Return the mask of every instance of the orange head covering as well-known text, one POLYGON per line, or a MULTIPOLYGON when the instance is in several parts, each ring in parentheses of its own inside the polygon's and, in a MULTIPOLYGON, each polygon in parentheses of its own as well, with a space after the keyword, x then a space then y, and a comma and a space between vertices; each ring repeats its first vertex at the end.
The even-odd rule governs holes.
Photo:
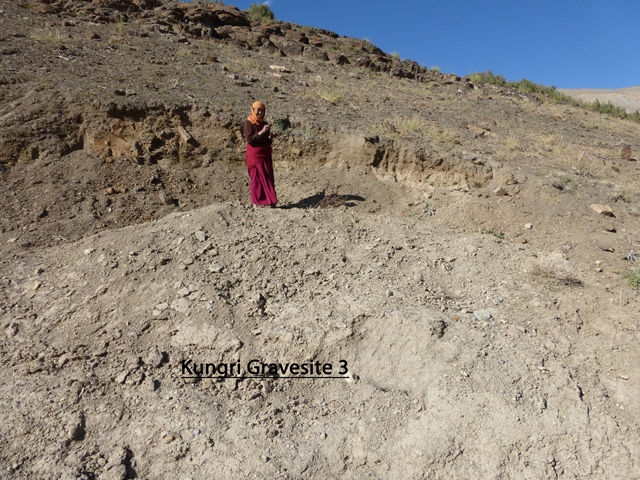
POLYGON ((260 101, 255 101, 251 106, 251 113, 247 118, 252 124, 256 125, 260 125, 260 123, 262 123, 257 117, 253 109, 260 108, 267 110, 266 109, 265 104, 260 101))

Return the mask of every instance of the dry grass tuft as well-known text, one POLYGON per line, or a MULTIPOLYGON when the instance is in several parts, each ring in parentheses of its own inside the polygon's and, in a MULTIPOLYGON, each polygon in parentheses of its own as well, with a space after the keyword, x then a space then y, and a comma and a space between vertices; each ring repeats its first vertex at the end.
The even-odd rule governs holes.
POLYGON ((540 279, 547 280, 566 285, 580 285, 581 281, 576 277, 571 264, 567 261, 562 253, 553 253, 540 256, 531 269, 534 276, 540 279))
POLYGON ((334 105, 342 99, 342 95, 340 93, 333 91, 329 92, 323 92, 319 94, 320 98, 321 98, 327 101, 331 104, 334 105))

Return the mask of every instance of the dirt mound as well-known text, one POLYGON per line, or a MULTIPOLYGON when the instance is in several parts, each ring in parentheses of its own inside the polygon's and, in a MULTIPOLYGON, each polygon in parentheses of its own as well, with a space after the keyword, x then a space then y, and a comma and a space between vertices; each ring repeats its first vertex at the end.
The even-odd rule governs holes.
POLYGON ((488 234, 451 235, 433 228, 429 222, 359 214, 347 209, 256 211, 237 204, 223 204, 168 216, 157 222, 108 232, 4 264, 4 367, 9 380, 2 386, 3 411, 4 465, 13 465, 13 476, 84 478, 90 471, 105 478, 159 478, 187 472, 192 476, 290 478, 421 476, 459 476, 471 471, 476 476, 559 476, 572 472, 581 476, 637 475, 637 466, 626 448, 636 442, 637 405, 633 400, 636 305, 616 309, 617 335, 611 338, 609 320, 592 316, 599 290, 577 264, 585 286, 555 286, 552 292, 530 272, 536 260, 531 247, 504 242, 488 234), (261 363, 332 364, 335 379, 259 378, 250 370, 261 363), (210 379, 201 365, 240 364, 243 378, 210 379), (344 359, 347 372, 336 375, 344 359))
POLYGON ((0 282, 0 362, 5 374, 0 386, 0 463, 7 478, 457 478, 638 477, 638 304, 637 292, 629 286, 640 245, 637 168, 640 126, 576 108, 548 104, 513 90, 479 85, 386 55, 370 43, 282 22, 252 24, 240 10, 219 4, 163 4, 153 1, 0 1, 0 282), (251 208, 241 127, 253 99, 265 100, 268 120, 281 134, 273 146, 279 209, 251 208))

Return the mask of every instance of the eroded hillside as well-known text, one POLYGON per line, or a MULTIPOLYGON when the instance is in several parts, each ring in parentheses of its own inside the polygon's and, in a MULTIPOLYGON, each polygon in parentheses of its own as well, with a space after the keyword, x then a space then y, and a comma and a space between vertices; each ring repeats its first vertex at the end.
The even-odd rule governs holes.
POLYGON ((243 12, 225 5, 96 0, 0 2, 0 203, 2 363, 0 457, 7 478, 501 478, 631 478, 639 476, 638 451, 638 296, 628 283, 640 245, 637 163, 640 126, 503 88, 481 85, 391 57, 367 42, 320 29, 279 22, 251 23, 243 12), (280 209, 250 209, 241 125, 254 98, 267 103, 267 118, 282 134, 273 145, 280 209), (218 364, 255 359, 269 363, 348 362, 349 374, 338 379, 257 378, 244 372, 240 379, 181 378, 184 359, 218 364))

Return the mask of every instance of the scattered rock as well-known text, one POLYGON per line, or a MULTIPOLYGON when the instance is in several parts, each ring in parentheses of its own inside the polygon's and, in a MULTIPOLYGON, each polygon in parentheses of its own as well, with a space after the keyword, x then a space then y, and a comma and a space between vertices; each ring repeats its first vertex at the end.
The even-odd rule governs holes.
POLYGON ((208 267, 209 272, 214 273, 221 273, 224 269, 225 268, 221 265, 217 264, 214 264, 208 267))
POLYGON ((524 228, 527 229, 532 229, 532 224, 530 223, 528 223, 524 225, 524 228))
POLYGON ((479 310, 474 312, 474 318, 478 320, 479 321, 487 321, 492 318, 492 314, 490 312, 483 310, 479 310))
POLYGON ((603 229, 608 232, 615 233, 616 233, 616 229, 614 225, 610 223, 606 223, 604 224, 603 225, 603 229))
POLYGON ((145 365, 156 368, 160 366, 163 362, 164 356, 157 347, 153 347, 148 353, 146 357, 145 357, 143 361, 145 365))
POLYGON ((445 321, 441 319, 439 319, 431 322, 431 333, 437 338, 442 338, 444 335, 447 325, 445 321))
POLYGON ((84 418, 81 414, 73 418, 67 431, 67 436, 69 440, 75 441, 79 441, 84 439, 85 435, 85 429, 84 425, 85 423, 84 418))
POLYGON ((502 187, 500 186, 493 190, 494 195, 499 196, 505 196, 507 195, 507 191, 502 187))
POLYGON ((165 189, 160 189, 158 192, 158 197, 161 203, 167 205, 169 205, 176 204, 176 200, 169 195, 163 190, 165 189))
POLYGON ((613 210, 610 206, 606 205, 595 204, 591 204, 590 207, 593 210, 597 213, 608 216, 615 217, 613 210))
POLYGON ((614 253, 614 247, 609 244, 600 241, 596 243, 597 248, 598 248, 603 251, 610 252, 614 253))
POLYGON ((180 126, 178 126, 178 131, 180 135, 180 136, 184 143, 189 145, 195 147, 199 146, 198 142, 190 135, 184 127, 180 126))
POLYGON ((114 381, 120 384, 124 384, 126 380, 129 373, 129 372, 130 371, 126 370, 121 372, 115 377, 114 381))
POLYGON ((180 298, 171 302, 170 307, 171 309, 181 313, 185 313, 188 311, 190 304, 189 300, 185 298, 180 298))
POLYGON ((360 379, 359 376, 350 371, 345 375, 345 379, 348 384, 353 384, 358 383, 360 379))

